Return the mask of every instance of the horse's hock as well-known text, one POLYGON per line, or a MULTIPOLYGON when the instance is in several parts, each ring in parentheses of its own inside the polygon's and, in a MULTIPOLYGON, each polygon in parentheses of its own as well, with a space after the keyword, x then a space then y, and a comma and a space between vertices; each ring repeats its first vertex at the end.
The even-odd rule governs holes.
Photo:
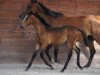
MULTIPOLYGON (((20 22, 18 19, 19 15, 25 7, 29 2, 31 0, 4 0, 0 1, 0 63, 11 63, 9 62, 16 63, 24 63, 29 62, 30 59, 32 55, 32 53, 35 48, 35 35, 34 28, 31 26, 27 27, 23 33, 19 26, 20 22)), ((73 16, 90 15, 100 15, 100 1, 96 0, 95 1, 89 0, 75 0, 77 1, 69 0, 38 0, 41 2, 46 6, 50 8, 55 11, 57 11, 63 13, 67 16, 73 16)), ((65 46, 61 46, 60 50, 59 51, 59 57, 60 61, 64 61, 62 60, 66 59, 65 48, 65 46), (64 50, 61 50, 62 49, 64 50)), ((94 61, 92 62, 98 63, 100 62, 100 58, 96 58, 100 55, 99 53, 100 53, 97 49, 97 53, 94 59, 99 61, 94 61)), ((40 57, 37 57, 37 60, 34 60, 39 63, 43 61, 40 60, 40 57)), ((83 56, 82 57, 82 61, 86 61, 83 59, 87 59, 83 56)), ((51 52, 52 58, 53 56, 53 49, 51 52)), ((73 57, 72 60, 72 61, 77 58, 75 57, 73 57)), ((74 55, 75 56, 76 56, 75 52, 74 55)), ((99 34, 98 37, 99 39, 99 34)))

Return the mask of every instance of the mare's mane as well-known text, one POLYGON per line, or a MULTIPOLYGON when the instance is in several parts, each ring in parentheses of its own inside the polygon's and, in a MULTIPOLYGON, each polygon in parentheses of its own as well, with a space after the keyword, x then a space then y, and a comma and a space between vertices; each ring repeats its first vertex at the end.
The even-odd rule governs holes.
POLYGON ((57 18, 63 16, 63 15, 64 14, 53 11, 42 4, 43 3, 38 2, 38 3, 44 11, 44 14, 49 16, 52 17, 57 18))

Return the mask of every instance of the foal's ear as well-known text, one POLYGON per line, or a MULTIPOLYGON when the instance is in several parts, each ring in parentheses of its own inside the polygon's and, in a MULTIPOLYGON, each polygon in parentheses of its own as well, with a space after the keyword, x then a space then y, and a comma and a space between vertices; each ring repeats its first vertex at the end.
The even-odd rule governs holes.
POLYGON ((31 0, 32 3, 36 3, 38 1, 36 0, 31 0))

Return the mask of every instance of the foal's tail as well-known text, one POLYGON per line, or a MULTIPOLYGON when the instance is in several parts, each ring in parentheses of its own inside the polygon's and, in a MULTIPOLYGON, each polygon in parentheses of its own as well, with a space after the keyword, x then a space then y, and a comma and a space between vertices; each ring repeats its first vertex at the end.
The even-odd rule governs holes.
POLYGON ((73 26, 67 26, 67 28, 71 29, 75 29, 81 32, 82 35, 84 40, 85 45, 87 46, 94 41, 94 39, 92 35, 88 35, 88 37, 85 32, 82 30, 73 26))

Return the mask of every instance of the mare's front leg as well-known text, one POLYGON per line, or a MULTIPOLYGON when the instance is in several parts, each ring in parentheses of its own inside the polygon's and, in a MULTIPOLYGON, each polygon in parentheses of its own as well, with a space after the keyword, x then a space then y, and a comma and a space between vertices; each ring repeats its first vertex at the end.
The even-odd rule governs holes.
POLYGON ((75 48, 74 46, 75 50, 76 54, 77 52, 77 65, 82 71, 82 66, 80 64, 80 50, 75 44, 75 48))
POLYGON ((88 43, 88 46, 90 50, 90 57, 88 63, 84 66, 83 67, 83 68, 87 67, 85 68, 90 67, 91 63, 96 52, 96 50, 95 50, 93 42, 92 41, 89 45, 88 43))
POLYGON ((51 70, 55 69, 54 68, 44 57, 45 49, 42 49, 40 55, 44 62, 44 63, 50 67, 51 67, 51 70))
POLYGON ((79 41, 81 42, 76 42, 77 47, 83 50, 80 51, 87 57, 85 58, 89 58, 90 57, 87 46, 84 44, 84 41, 79 41))

